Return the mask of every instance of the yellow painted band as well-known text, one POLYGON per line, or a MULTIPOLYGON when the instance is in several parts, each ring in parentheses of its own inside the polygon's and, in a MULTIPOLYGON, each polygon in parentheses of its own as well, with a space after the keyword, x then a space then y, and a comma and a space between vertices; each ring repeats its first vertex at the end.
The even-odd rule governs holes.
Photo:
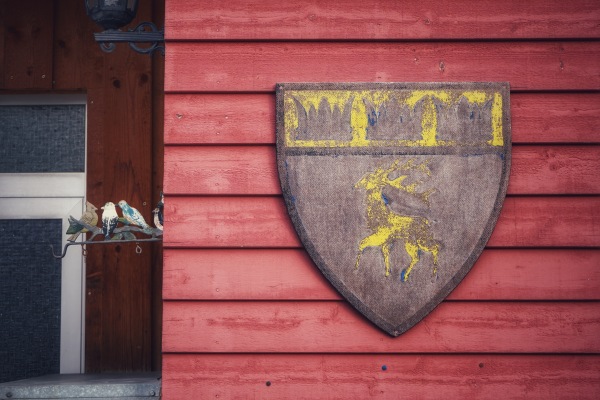
POLYGON ((284 101, 284 130, 286 147, 325 147, 329 148, 354 147, 403 146, 413 147, 458 146, 457 141, 443 141, 437 139, 438 127, 438 113, 434 99, 446 105, 456 104, 463 97, 471 104, 482 105, 488 101, 492 100, 491 119, 492 138, 486 142, 489 146, 503 146, 502 106, 502 97, 500 93, 489 94, 483 91, 416 90, 403 92, 387 90, 378 91, 360 90, 294 90, 285 92, 284 101), (368 115, 365 103, 369 102, 377 111, 383 104, 393 100, 397 101, 402 106, 407 106, 414 109, 419 102, 423 101, 421 120, 421 140, 375 140, 367 139, 368 115), (341 115, 347 112, 346 108, 350 106, 350 126, 352 130, 350 140, 331 140, 327 139, 315 140, 294 139, 293 134, 299 126, 298 106, 302 107, 307 115, 316 114, 322 105, 328 106, 331 113, 337 112, 341 115))

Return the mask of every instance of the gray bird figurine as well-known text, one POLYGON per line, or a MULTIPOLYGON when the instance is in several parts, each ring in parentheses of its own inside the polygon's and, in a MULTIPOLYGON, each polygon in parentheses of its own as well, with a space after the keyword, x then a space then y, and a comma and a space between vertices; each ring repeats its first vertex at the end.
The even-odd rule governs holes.
POLYGON ((130 224, 138 226, 144 229, 150 228, 141 214, 138 210, 128 205, 128 204, 125 200, 121 200, 118 204, 122 211, 124 217, 130 224))
POLYGON ((96 226, 98 219, 97 208, 91 203, 86 201, 86 209, 79 220, 75 221, 70 219, 70 225, 66 232, 66 233, 72 235, 66 240, 71 241, 75 241, 81 233, 88 232, 88 229, 83 226, 79 221, 80 221, 92 226, 96 226))
POLYGON ((164 194, 161 190, 160 195, 160 199, 157 205, 157 209, 158 207, 162 212, 162 210, 164 206, 164 194))
POLYGON ((161 214, 160 210, 158 207, 153 210, 154 218, 153 220, 156 227, 158 229, 163 232, 163 228, 161 214))
POLYGON ((164 201, 164 195, 162 191, 160 193, 160 199, 157 205, 156 210, 158 210, 157 213, 158 219, 160 223, 161 227, 160 229, 162 230, 162 226, 164 223, 163 219, 164 201))
POLYGON ((104 210, 102 214, 102 233, 104 234, 105 240, 109 240, 111 235, 116 227, 119 219, 114 203, 108 202, 101 208, 104 210))

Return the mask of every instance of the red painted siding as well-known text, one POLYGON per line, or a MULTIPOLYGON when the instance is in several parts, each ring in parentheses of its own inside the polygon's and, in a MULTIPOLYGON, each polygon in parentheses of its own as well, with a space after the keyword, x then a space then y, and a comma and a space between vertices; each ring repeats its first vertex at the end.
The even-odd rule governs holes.
POLYGON ((596 1, 454 1, 424 0, 407 4, 374 0, 306 1, 290 4, 269 0, 250 3, 241 0, 196 2, 189 0, 171 0, 166 3, 165 188, 166 197, 164 270, 163 399, 227 398, 327 399, 402 398, 595 398, 600 391, 600 90, 600 4, 596 1), (513 140, 513 161, 507 199, 490 243, 470 273, 451 295, 425 319, 399 338, 389 338, 353 310, 323 278, 302 248, 285 211, 275 165, 275 83, 301 81, 474 81, 510 81, 513 140))
MULTIPOLYGON (((169 150, 165 158, 165 173, 169 174, 166 189, 169 193, 178 194, 233 195, 281 195, 281 190, 277 172, 274 146, 201 146, 175 147, 169 150)), ((572 145, 514 145, 512 155, 511 178, 508 190, 508 195, 543 194, 599 194, 600 182, 600 146, 572 145)))
MULTIPOLYGON (((169 203, 167 223, 170 229, 165 230, 164 238, 170 246, 192 248, 232 247, 277 248, 299 247, 300 243, 289 218, 282 198, 258 196, 203 196, 187 197, 172 197, 169 203)), ((506 199, 497 224, 488 244, 492 247, 600 247, 600 198, 596 196, 572 196, 562 197, 514 196, 506 199)))
MULTIPOLYGON (((194 94, 171 94, 165 98, 165 138, 169 144, 275 144, 275 100, 273 94, 228 94, 196 93, 194 94)), ((513 143, 600 143, 600 136, 597 131, 598 124, 600 120, 600 93, 557 93, 553 92, 535 93, 521 93, 512 91, 511 96, 512 131, 513 143)))
POLYGON ((600 85, 597 60, 600 56, 600 42, 591 41, 477 42, 304 42, 274 42, 197 42, 175 42, 170 45, 167 57, 165 84, 167 90, 174 92, 205 91, 237 92, 242 91, 273 92, 275 82, 340 81, 509 81, 513 91, 548 90, 586 90, 600 85))
MULTIPOLYGON (((265 251, 261 249, 170 249, 165 252, 164 290, 163 294, 164 300, 340 300, 341 296, 331 287, 302 249, 282 249, 265 251)), ((600 250, 562 249, 486 249, 469 274, 449 296, 450 300, 600 300, 600 250)))
POLYGON ((453 354, 423 355, 389 353, 344 355, 334 354, 202 354, 175 354, 165 357, 164 370, 169 371, 164 397, 187 399, 266 399, 367 399, 371 398, 386 399, 540 399, 569 398, 578 399, 593 398, 600 388, 598 373, 600 366, 598 357, 575 355, 530 355, 526 357, 511 355, 457 355, 453 354))
POLYGON ((598 6, 594 0, 573 0, 569 2, 535 0, 526 2, 518 0, 508 0, 501 2, 493 0, 441 2, 437 0, 423 0, 403 3, 401 7, 396 3, 378 0, 340 0, 333 2, 325 0, 313 0, 288 4, 275 0, 262 0, 254 3, 238 0, 230 1, 225 5, 218 1, 206 1, 200 8, 195 0, 167 1, 166 35, 169 40, 226 40, 281 39, 294 40, 301 39, 354 40, 461 39, 597 38, 600 32, 598 24, 598 6))

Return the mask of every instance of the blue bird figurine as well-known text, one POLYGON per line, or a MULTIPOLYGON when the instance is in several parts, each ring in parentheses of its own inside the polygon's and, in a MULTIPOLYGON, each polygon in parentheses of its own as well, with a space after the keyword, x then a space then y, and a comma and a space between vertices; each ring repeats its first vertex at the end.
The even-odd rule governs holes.
POLYGON ((128 204, 125 200, 121 200, 118 204, 122 211, 124 217, 129 224, 138 226, 144 229, 150 228, 141 214, 138 210, 128 205, 128 204))

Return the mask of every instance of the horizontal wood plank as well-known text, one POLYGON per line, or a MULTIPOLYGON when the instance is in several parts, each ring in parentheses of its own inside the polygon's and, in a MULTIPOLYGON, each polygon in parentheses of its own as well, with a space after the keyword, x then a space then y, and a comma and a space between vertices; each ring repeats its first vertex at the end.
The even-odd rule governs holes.
POLYGON ((453 300, 600 300, 600 250, 549 249, 545 250, 516 249, 485 249, 471 271, 447 298, 453 300))
POLYGON ((509 194, 518 195, 532 194, 536 195, 543 194, 600 194, 600 146, 514 146, 512 150, 512 160, 508 191, 509 194))
MULTIPOLYGON (((273 94, 167 94, 165 98, 165 143, 170 144, 275 144, 275 99, 273 94)), ((510 97, 512 134, 513 143, 600 143, 600 135, 597 130, 600 125, 600 93, 512 93, 510 97)))
POLYGON ((197 7, 194 0, 181 0, 166 3, 166 27, 165 32, 167 40, 197 40, 316 39, 336 39, 340 40, 357 39, 444 39, 567 38, 600 37, 600 28, 597 23, 600 18, 600 7, 592 0, 574 0, 570 2, 537 0, 525 2, 514 0, 506 1, 482 0, 475 2, 464 0, 442 3, 432 0, 403 3, 401 8, 397 3, 374 0, 364 0, 360 2, 348 0, 329 1, 319 0, 285 3, 275 0, 263 0, 248 7, 247 1, 237 0, 225 2, 205 2, 202 7, 197 7))
POLYGON ((499 220, 487 245, 491 247, 596 247, 600 246, 600 197, 571 197, 528 198, 510 197, 505 200, 499 220))
POLYGON ((181 249, 169 249, 164 251, 163 288, 163 299, 200 300, 242 300, 246 299, 261 300, 282 300, 305 299, 337 300, 342 299, 315 266, 306 252, 300 249, 207 249, 203 250, 181 249))
MULTIPOLYGON (((342 298, 327 281, 310 259, 305 251, 298 249, 229 249, 213 250, 170 249, 165 251, 164 260, 163 298, 177 300, 338 300, 342 298)), ((465 279, 447 298, 453 300, 600 300, 600 250, 506 250, 486 249, 465 279)))
POLYGON ((600 124, 600 93, 511 93, 510 99, 511 103, 511 126, 513 143, 600 143, 600 136, 597 129, 600 124))
POLYGON ((275 94, 166 94, 165 99, 165 144, 275 144, 275 94))
MULTIPOLYGON (((234 248, 239 247, 299 247, 300 243, 292 225, 281 197, 171 197, 166 200, 164 247, 199 247, 203 248, 222 247, 234 248)), ((566 197, 510 197, 506 199, 499 219, 488 245, 494 247, 600 247, 600 197, 594 196, 566 197)))
POLYGON ((399 337, 393 338, 369 323, 348 304, 342 301, 310 302, 232 302, 226 301, 190 302, 166 301, 164 305, 163 352, 191 352, 224 353, 228 352, 287 353, 380 353, 385 352, 414 353, 600 353, 600 309, 597 302, 444 302, 411 329, 399 337))
MULTIPOLYGON (((192 146, 188 147, 168 146, 165 150, 165 192, 173 194, 221 195, 269 195, 282 194, 276 164, 276 152, 274 146, 192 146)), ((512 153, 512 166, 508 193, 521 195, 528 194, 600 194, 600 146, 514 146, 512 153)))
POLYGON ((173 92, 273 92, 277 82, 317 82, 430 81, 434 82, 455 81, 509 81, 512 90, 600 90, 600 77, 598 60, 600 56, 600 42, 562 42, 459 42, 394 43, 388 42, 371 43, 359 42, 291 42, 240 43, 234 42, 212 43, 173 42, 167 45, 165 67, 165 91, 173 92))
POLYGON ((163 242, 164 247, 200 247, 204 248, 225 247, 300 247, 300 242, 289 219, 282 197, 166 197, 165 202, 165 226, 163 242))
POLYGON ((165 151, 165 168, 164 189, 166 193, 177 194, 192 194, 201 195, 205 194, 238 195, 268 195, 281 194, 281 189, 277 171, 275 146, 268 146, 166 146, 165 151))
POLYGON ((386 354, 349 355, 285 354, 168 354, 164 356, 163 371, 162 398, 166 400, 201 398, 320 399, 340 400, 359 399, 489 399, 508 398, 547 399, 552 398, 595 399, 600 391, 600 356, 526 355, 408 355, 386 354))

